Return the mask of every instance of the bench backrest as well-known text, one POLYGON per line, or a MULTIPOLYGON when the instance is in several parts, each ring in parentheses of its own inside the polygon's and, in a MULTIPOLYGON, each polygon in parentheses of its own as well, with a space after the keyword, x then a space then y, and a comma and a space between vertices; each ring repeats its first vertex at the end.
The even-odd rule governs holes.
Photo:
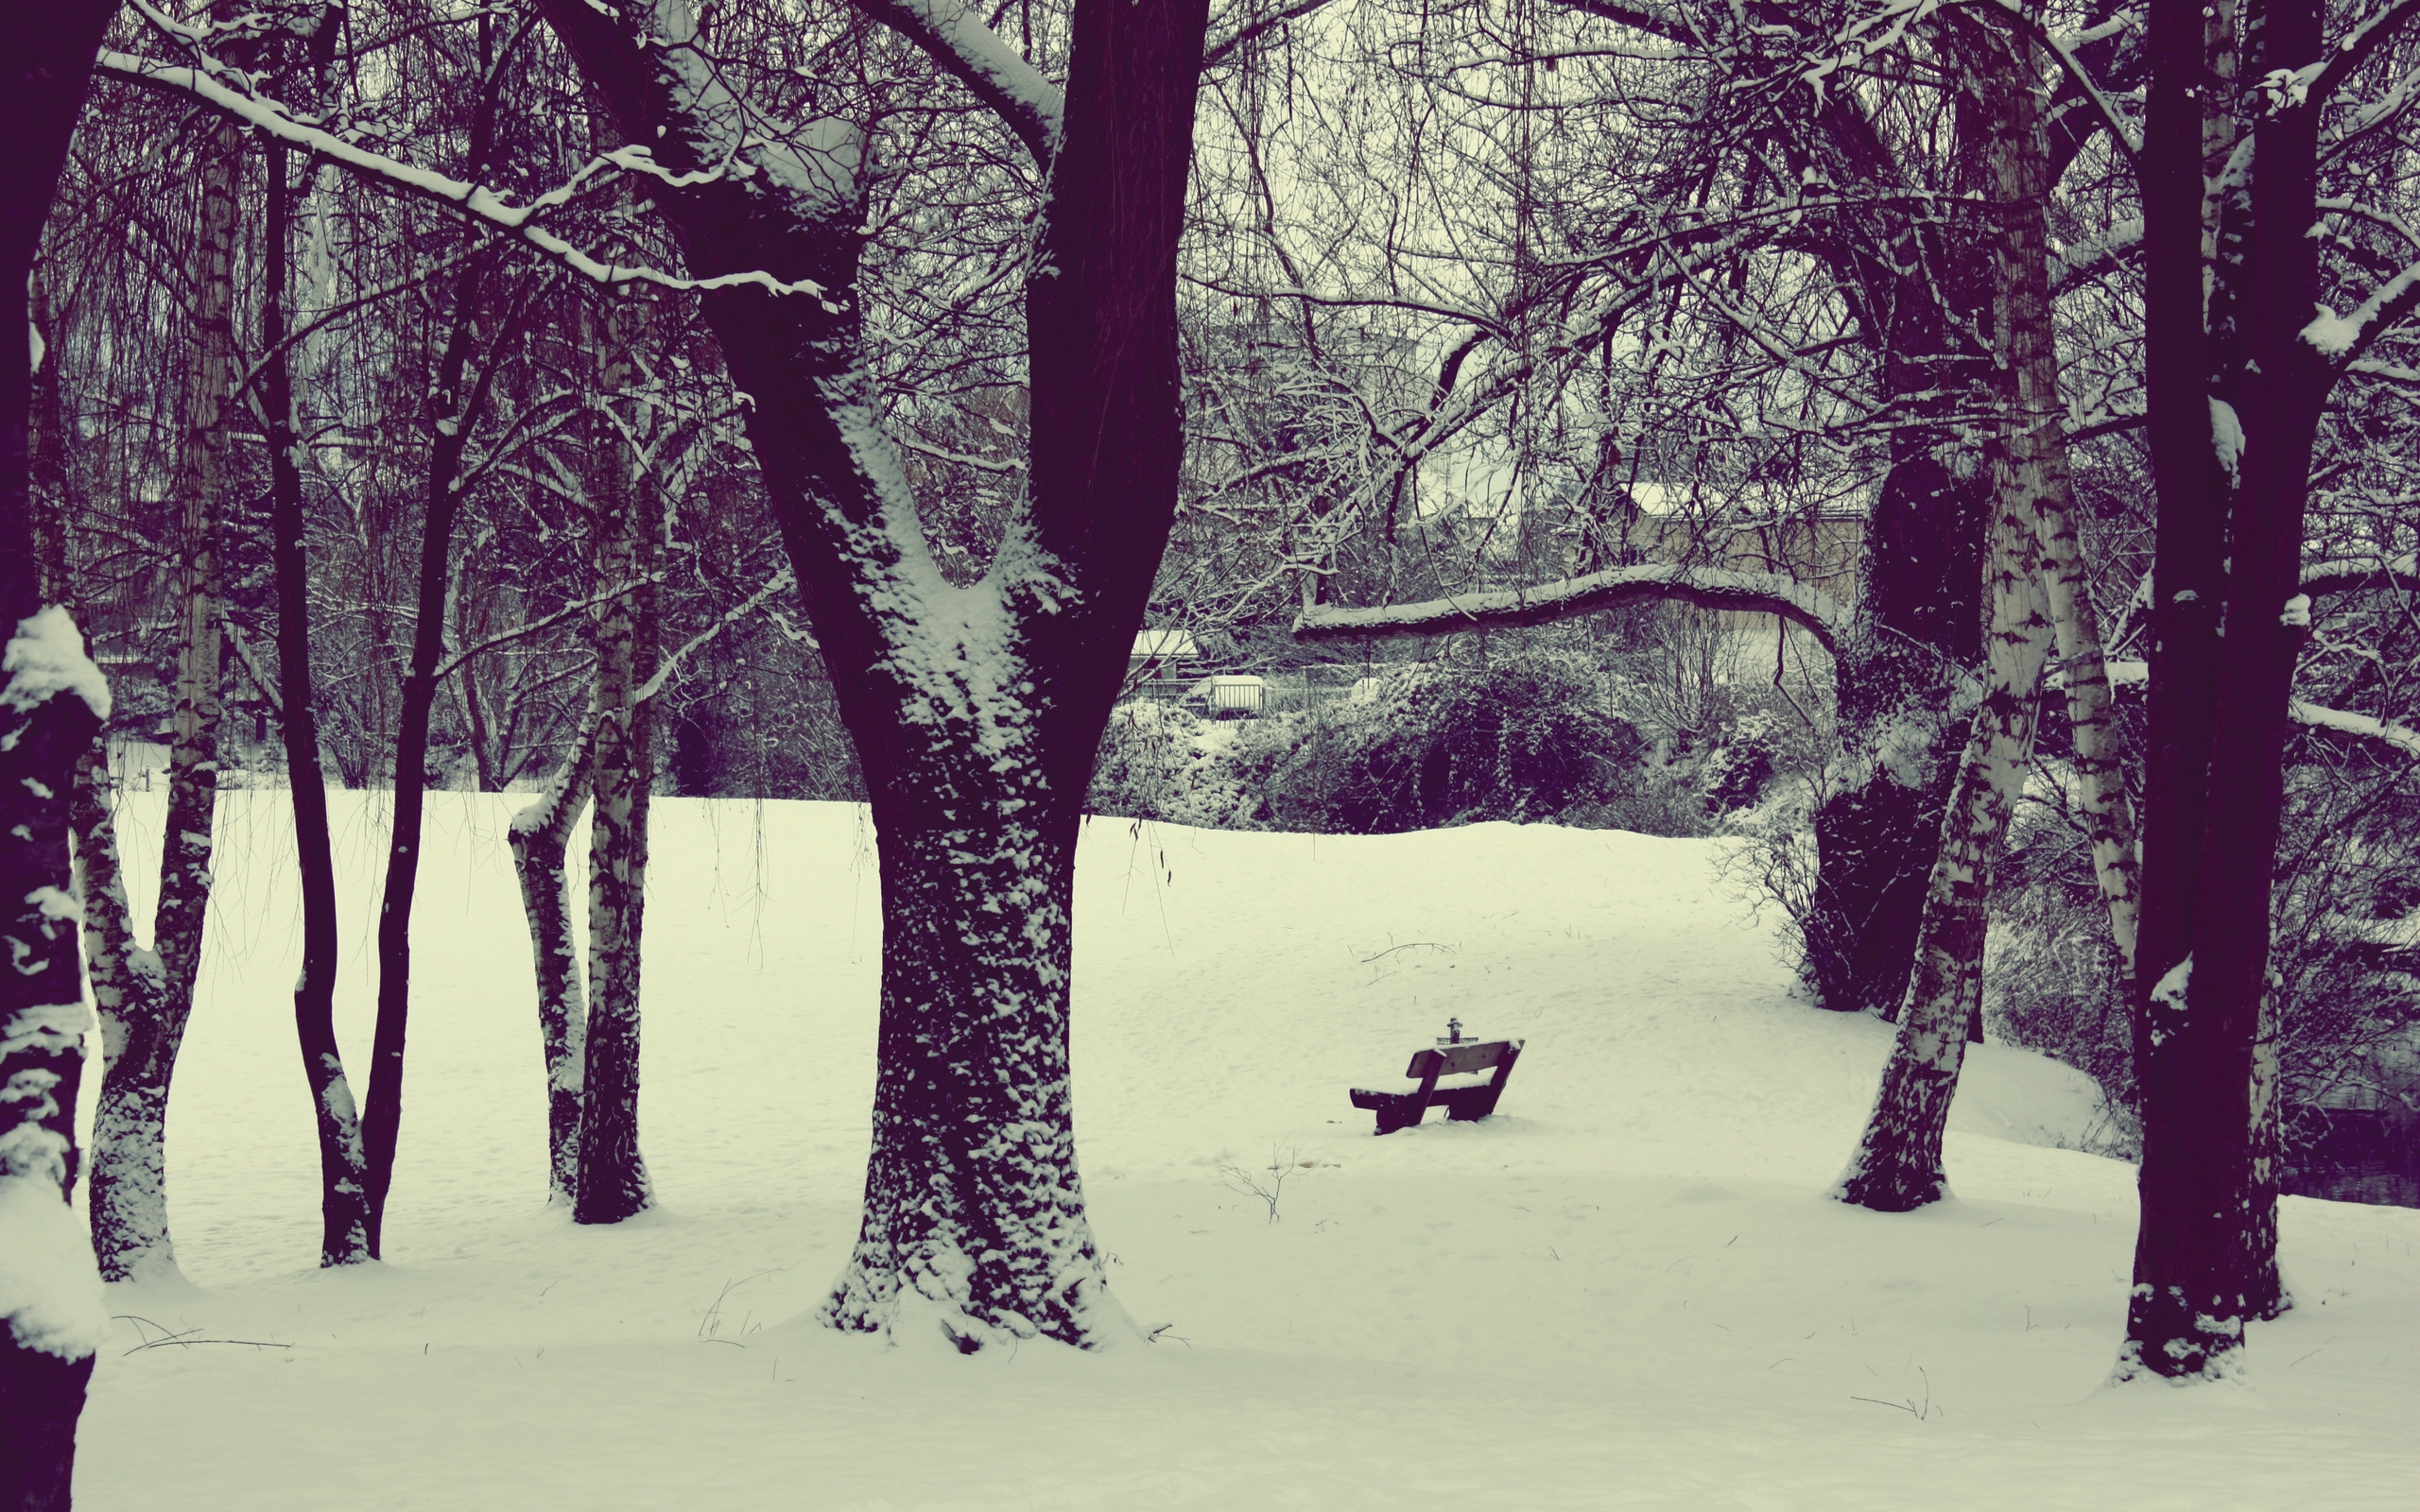
POLYGON ((1406 1074, 1409 1079, 1425 1080, 1431 1075, 1470 1074, 1495 1067, 1508 1058, 1519 1048, 1521 1041, 1508 1040, 1442 1046, 1414 1053, 1406 1074))

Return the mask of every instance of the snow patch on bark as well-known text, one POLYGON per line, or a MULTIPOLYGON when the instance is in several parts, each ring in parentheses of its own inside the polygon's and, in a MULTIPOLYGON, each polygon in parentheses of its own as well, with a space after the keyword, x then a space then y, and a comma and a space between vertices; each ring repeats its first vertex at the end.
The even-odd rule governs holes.
POLYGON ((91 1355, 107 1336, 110 1325, 89 1236, 55 1184, 34 1174, 0 1175, 0 1310, 17 1345, 71 1361, 91 1355))
POLYGON ((2237 412, 2229 403, 2213 397, 2208 401, 2217 458, 2233 484, 2240 485, 2240 463, 2246 449, 2246 438, 2237 412))
POLYGON ((83 638, 71 613, 62 606, 50 606, 21 621, 0 658, 0 673, 8 674, 8 681, 0 689, 0 705, 22 711, 36 709, 56 693, 71 692, 81 697, 97 719, 108 719, 112 702, 105 677, 85 653, 83 638))

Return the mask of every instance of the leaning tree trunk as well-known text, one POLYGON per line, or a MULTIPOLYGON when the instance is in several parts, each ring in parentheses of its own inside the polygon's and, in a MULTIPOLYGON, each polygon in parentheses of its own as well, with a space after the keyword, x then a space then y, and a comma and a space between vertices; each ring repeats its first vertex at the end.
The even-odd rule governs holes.
MULTIPOLYGON (((75 765, 109 714, 109 693, 67 610, 43 605, 27 471, 31 343, 13 329, 0 343, 0 630, 9 637, 0 657, 0 945, 14 969, 0 972, 0 1254, 34 1258, 0 1302, 0 1508, 60 1512, 69 1505, 77 1431, 96 1349, 110 1327, 70 1200, 78 1160, 74 1119, 91 1019, 83 1004, 67 815, 75 765)), ((0 310, 17 311, 87 86, 97 43, 116 6, 93 0, 58 0, 0 9, 0 310)))
POLYGON ((574 941, 566 861, 570 834, 590 799, 596 765, 598 715, 593 699, 569 752, 541 797, 516 814, 508 832, 531 937, 541 1035, 548 1097, 549 1205, 571 1206, 578 1192, 587 1012, 580 963, 574 941))
POLYGON ((1992 609, 1986 642, 1986 684, 1927 891, 1913 983, 1872 1114, 1836 1193, 1843 1201, 1882 1211, 1906 1211, 1947 1194, 1942 1142, 1970 1026, 1979 1014, 1993 871, 2026 776, 2043 668, 2054 637, 2039 576, 2039 500, 2068 495, 2061 397, 2044 249, 2048 161, 2024 35, 1994 16, 1961 37, 1987 140, 1986 167, 1993 184, 1995 319, 2009 391, 2007 432, 1989 446, 1995 496, 1987 571, 1992 609))
MULTIPOLYGON (((122 1174, 138 1188, 160 1182, 164 1166, 164 1120, 176 1057, 190 1016, 211 894, 224 631, 218 551, 228 415, 234 378, 233 266, 242 134, 232 121, 212 129, 200 171, 194 286, 196 339, 172 493, 180 507, 181 637, 159 894, 151 934, 163 978, 149 1024, 128 1023, 126 1052, 106 1070, 94 1123, 94 1180, 96 1191, 115 1187, 122 1174)), ((115 1279, 176 1272, 164 1200, 139 1200, 124 1206, 95 1204, 95 1247, 104 1275, 115 1279)), ((121 1012, 133 1013, 143 1002, 130 996, 121 1012)))
MULTIPOLYGON (((366 1161, 358 1115, 337 1041, 333 1004, 340 943, 327 799, 321 773, 310 665, 309 595, 300 449, 294 426, 285 305, 289 283, 287 150, 272 144, 267 151, 268 192, 264 284, 262 397, 271 476, 271 553, 278 608, 279 713, 294 821, 302 904, 302 959, 294 992, 298 1042, 312 1102, 321 1177, 322 1266, 355 1263, 369 1258, 366 1161)), ((321 35, 332 41, 335 29, 322 21, 321 35)))
MULTIPOLYGON (((623 439, 611 414, 599 410, 598 581, 640 585, 609 600, 598 611, 593 812, 589 876, 588 1018, 584 1037, 575 1221, 585 1224, 618 1222, 652 1206, 652 1193, 638 1142, 642 938, 652 758, 649 708, 638 695, 658 662, 655 583, 661 540, 661 499, 633 444, 623 439)), ((624 305, 608 314, 597 346, 606 355, 599 387, 607 403, 625 387, 641 316, 636 306, 624 305)))

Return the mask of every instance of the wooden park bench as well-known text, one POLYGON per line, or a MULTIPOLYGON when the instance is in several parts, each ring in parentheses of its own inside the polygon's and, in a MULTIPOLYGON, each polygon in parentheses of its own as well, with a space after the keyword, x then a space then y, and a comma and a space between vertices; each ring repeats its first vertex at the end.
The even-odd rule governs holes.
POLYGON ((1376 1113, 1376 1136, 1421 1124, 1428 1108, 1443 1106, 1454 1121, 1475 1121, 1492 1115, 1526 1041, 1519 1040, 1478 1041, 1462 1040, 1459 1020, 1449 1020, 1449 1036, 1436 1041, 1435 1047, 1413 1053, 1405 1076, 1420 1084, 1414 1091, 1392 1091, 1356 1088, 1349 1092, 1353 1107, 1376 1113), (1478 1079, 1480 1073, 1493 1073, 1485 1080, 1478 1079))

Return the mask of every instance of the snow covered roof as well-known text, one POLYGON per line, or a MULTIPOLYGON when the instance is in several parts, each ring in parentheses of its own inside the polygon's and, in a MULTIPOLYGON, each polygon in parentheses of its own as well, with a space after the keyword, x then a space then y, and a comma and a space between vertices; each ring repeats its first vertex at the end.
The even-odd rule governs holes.
POLYGON ((1198 654, 1195 642, 1188 630, 1164 629, 1144 629, 1135 636, 1132 655, 1136 658, 1156 660, 1179 657, 1189 657, 1198 654))

